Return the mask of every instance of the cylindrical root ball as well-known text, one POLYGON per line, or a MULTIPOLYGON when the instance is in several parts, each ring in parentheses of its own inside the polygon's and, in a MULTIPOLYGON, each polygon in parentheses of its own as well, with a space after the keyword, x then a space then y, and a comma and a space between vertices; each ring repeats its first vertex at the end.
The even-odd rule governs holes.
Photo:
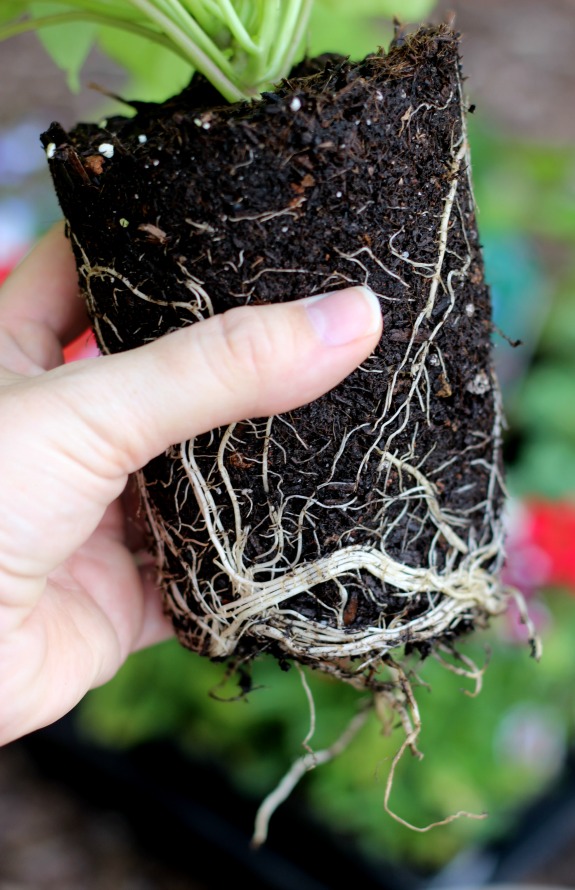
POLYGON ((381 298, 385 332, 376 351, 338 387, 312 404, 279 417, 249 419, 174 446, 140 472, 140 484, 168 607, 181 642, 209 657, 252 656, 262 651, 314 665, 367 686, 386 655, 405 645, 427 651, 503 608, 506 594, 497 579, 502 557, 501 409, 492 364, 490 298, 484 279, 471 185, 457 35, 443 26, 422 29, 356 64, 334 57, 309 62, 271 93, 250 104, 224 105, 201 78, 165 105, 140 105, 134 118, 111 118, 104 127, 83 124, 67 134, 56 124, 42 138, 51 148, 50 165, 76 254, 81 284, 102 352, 123 351, 237 305, 289 300, 356 284, 367 285, 381 298))

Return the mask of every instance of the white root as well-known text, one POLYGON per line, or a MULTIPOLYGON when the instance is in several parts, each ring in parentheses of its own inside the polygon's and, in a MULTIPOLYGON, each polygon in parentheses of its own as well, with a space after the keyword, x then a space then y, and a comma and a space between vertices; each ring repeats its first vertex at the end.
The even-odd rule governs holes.
POLYGON ((256 848, 265 843, 271 818, 280 805, 288 798, 297 784, 307 772, 334 759, 344 751, 366 722, 369 712, 365 710, 355 715, 344 732, 329 748, 315 752, 307 753, 296 761, 277 786, 262 802, 256 815, 254 830, 252 838, 252 847, 256 848))
MULTIPOLYGON (((159 555, 189 553, 188 564, 182 567, 182 579, 170 579, 170 596, 176 613, 190 614, 180 584, 192 591, 200 610, 193 618, 198 632, 193 646, 212 657, 231 656, 246 633, 263 644, 278 642, 289 655, 323 666, 337 657, 368 659, 382 656, 401 645, 441 637, 462 619, 477 614, 497 614, 505 608, 509 595, 499 584, 492 566, 502 559, 502 525, 491 509, 497 485, 501 485, 498 466, 501 443, 501 406, 495 378, 489 382, 496 408, 492 436, 477 430, 478 443, 491 442, 490 464, 478 457, 470 463, 482 464, 489 475, 489 489, 484 501, 485 521, 480 541, 468 515, 443 508, 437 486, 413 448, 407 454, 399 454, 394 443, 409 424, 414 399, 429 422, 431 387, 428 366, 438 363, 447 382, 447 369, 436 339, 456 306, 455 280, 466 276, 472 254, 457 193, 467 151, 465 130, 454 141, 448 188, 436 233, 437 255, 434 263, 410 258, 396 248, 397 231, 389 240, 390 252, 431 283, 425 305, 415 320, 405 354, 394 370, 380 416, 372 421, 372 441, 357 469, 356 490, 367 467, 377 460, 381 482, 373 492, 379 501, 378 528, 362 544, 353 544, 354 528, 327 553, 318 545, 318 558, 301 561, 305 534, 316 537, 323 510, 331 509, 359 515, 364 507, 355 492, 325 503, 323 491, 335 491, 339 460, 353 447, 354 438, 366 434, 365 423, 344 432, 327 477, 311 494, 283 496, 281 475, 270 467, 270 450, 286 453, 273 438, 274 421, 287 425, 300 445, 316 455, 285 416, 250 423, 249 438, 261 442, 260 457, 249 454, 268 501, 268 517, 256 530, 268 547, 255 558, 247 555, 251 535, 252 491, 235 489, 227 464, 237 445, 235 423, 221 432, 216 456, 211 466, 198 458, 194 441, 185 442, 173 450, 178 469, 178 490, 185 498, 192 491, 198 506, 196 521, 169 528, 157 513, 144 483, 141 492, 159 555), (401 602, 427 600, 428 608, 409 620, 391 619, 352 632, 343 621, 351 584, 366 591, 365 576, 374 578, 401 602), (413 542, 430 523, 435 527, 427 566, 409 566, 389 555, 386 544, 396 528, 409 519, 413 542), (297 597, 327 583, 334 585, 341 602, 330 608, 338 617, 334 625, 302 615, 291 605, 297 597), (457 258, 460 267, 445 271, 449 237, 454 212, 458 212, 469 255, 457 258), (440 289, 449 298, 427 338, 418 344, 418 332, 436 306, 440 289), (399 375, 409 367, 411 378, 409 394, 393 411, 392 403, 399 375), (214 579, 198 581, 203 564, 214 561, 214 579), (387 495, 391 469, 397 476, 396 490, 387 495), (227 592, 224 603, 216 592, 225 577, 227 592), (234 522, 224 525, 222 517, 231 511, 234 522)), ((81 272, 96 328, 112 322, 98 315, 91 296, 94 281, 102 279, 128 290, 133 297, 162 306, 173 305, 159 294, 151 294, 109 266, 91 265, 85 253, 81 272)), ((182 280, 194 299, 178 305, 190 314, 190 322, 213 314, 213 303, 202 282, 180 265, 182 280)), ((368 261, 406 286, 406 282, 366 246, 340 258, 360 268, 369 287, 368 261)), ((303 272, 299 269, 264 267, 245 283, 254 285, 263 275, 303 272)), ((262 225, 287 211, 283 208, 256 216, 262 225)), ((426 106, 411 111, 410 120, 426 106)), ((451 95, 447 103, 462 100, 451 95)))
POLYGON ((417 826, 404 819, 391 808, 390 800, 397 768, 409 748, 419 760, 423 756, 417 748, 417 740, 420 734, 422 725, 418 706, 410 684, 404 672, 396 663, 392 669, 396 674, 396 682, 393 692, 379 692, 379 709, 381 713, 382 701, 391 706, 393 710, 398 712, 404 729, 404 738, 402 743, 393 758, 387 778, 384 796, 384 808, 387 814, 400 824, 417 833, 425 833, 435 828, 449 824, 463 817, 475 820, 482 820, 488 817, 486 813, 476 814, 465 811, 459 811, 439 820, 423 826, 417 826))
MULTIPOLYGON (((451 220, 455 207, 461 167, 467 153, 465 133, 455 145, 449 187, 437 233, 438 255, 434 266, 406 259, 431 283, 424 309, 416 319, 403 360, 395 370, 381 417, 373 423, 375 438, 358 469, 358 482, 369 461, 378 456, 381 476, 387 480, 390 466, 398 472, 400 491, 391 498, 384 496, 385 483, 381 481, 381 530, 368 544, 340 544, 331 552, 306 562, 300 562, 304 529, 316 526, 316 512, 327 508, 318 494, 335 478, 338 461, 364 427, 358 427, 344 434, 327 479, 316 490, 315 495, 307 496, 297 514, 292 512, 296 494, 286 499, 270 473, 269 453, 274 417, 254 433, 262 440, 261 475, 264 492, 269 497, 268 550, 256 560, 245 560, 250 529, 246 528, 240 493, 234 490, 224 463, 234 427, 223 432, 214 474, 202 469, 196 457, 194 442, 181 443, 179 461, 198 503, 202 526, 210 543, 204 547, 217 555, 217 567, 226 576, 231 594, 223 605, 209 588, 201 594, 197 580, 188 573, 186 583, 191 583, 199 600, 208 606, 202 622, 201 646, 212 658, 232 654, 243 635, 280 642, 288 653, 296 658, 315 659, 322 664, 339 656, 364 659, 377 652, 381 656, 405 642, 418 642, 439 637, 464 617, 479 613, 497 614, 505 608, 508 597, 495 578, 491 567, 501 553, 502 531, 488 509, 498 478, 501 421, 499 401, 496 397, 496 418, 492 438, 492 458, 484 538, 478 547, 474 528, 464 537, 463 530, 469 527, 469 517, 446 511, 441 505, 436 485, 410 455, 397 455, 392 443, 409 423, 411 400, 418 397, 427 416, 429 411, 430 387, 426 368, 432 346, 455 305, 454 278, 465 276, 471 257, 460 258, 461 267, 443 275, 451 220), (336 582, 342 600, 337 614, 342 614, 347 602, 347 588, 354 579, 361 584, 362 573, 367 573, 406 600, 426 595, 430 608, 408 622, 392 621, 351 633, 340 621, 334 628, 294 612, 290 603, 298 596, 328 582, 336 582), (428 566, 412 567, 394 560, 386 551, 386 539, 408 507, 421 528, 431 521, 437 530, 428 566), (450 300, 427 340, 416 348, 416 335, 423 321, 431 315, 441 283, 450 300), (393 413, 389 410, 397 376, 410 363, 412 380, 409 396, 393 413), (235 517, 233 535, 221 522, 223 491, 235 517), (449 550, 442 570, 435 569, 434 549, 442 540, 449 550), (391 523, 387 516, 391 502, 404 499, 405 510, 391 523), (215 495, 213 478, 219 479, 219 495, 215 495)), ((343 258, 358 264, 368 276, 368 267, 359 260, 359 254, 374 257, 369 249, 363 248, 343 258)), ((180 552, 189 529, 173 533, 172 552, 180 552)), ((340 502, 338 509, 350 511, 361 509, 354 494, 340 502)), ((250 283, 265 273, 290 270, 262 269, 250 283)), ((441 349, 434 353, 445 372, 441 349)))

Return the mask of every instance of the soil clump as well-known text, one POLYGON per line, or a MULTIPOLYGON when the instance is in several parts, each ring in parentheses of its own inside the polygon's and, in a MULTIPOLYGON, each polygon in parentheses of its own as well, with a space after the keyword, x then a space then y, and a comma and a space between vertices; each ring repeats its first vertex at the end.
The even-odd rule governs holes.
POLYGON ((126 350, 235 306, 286 301, 355 284, 367 285, 381 298, 385 330, 376 351, 338 387, 308 406, 274 418, 252 418, 175 446, 139 473, 141 495, 158 561, 167 608, 182 644, 211 658, 250 658, 263 651, 318 667, 358 686, 375 687, 378 668, 401 650, 448 648, 459 635, 505 608, 506 594, 497 577, 502 560, 501 408, 491 355, 491 305, 484 273, 471 185, 458 35, 445 25, 397 35, 391 47, 356 63, 334 56, 307 61, 273 91, 250 103, 227 105, 200 76, 180 95, 161 105, 137 103, 135 117, 114 117, 99 125, 81 124, 69 133, 54 123, 42 137, 76 256, 81 286, 102 353, 126 350))

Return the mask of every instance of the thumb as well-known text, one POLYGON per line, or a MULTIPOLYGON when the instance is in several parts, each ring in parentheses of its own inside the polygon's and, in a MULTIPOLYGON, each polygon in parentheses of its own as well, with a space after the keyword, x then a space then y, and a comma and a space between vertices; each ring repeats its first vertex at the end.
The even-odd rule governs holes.
MULTIPOLYGON (((280 413, 308 403, 336 385, 364 360, 378 343, 382 324, 378 297, 365 288, 356 287, 291 303, 237 308, 171 334, 130 352, 107 357, 81 367, 70 365, 55 383, 75 415, 75 425, 83 417, 94 440, 93 458, 112 460, 102 471, 107 477, 115 466, 120 475, 133 472, 172 444, 234 421, 280 413)), ((84 451, 84 461, 89 460, 89 452, 84 451)))
POLYGON ((378 340, 382 323, 378 298, 365 288, 353 288, 336 293, 285 304, 238 308, 170 334, 154 342, 125 353, 71 364, 19 382, 0 393, 0 428, 10 432, 0 440, 0 466, 12 467, 2 493, 11 509, 5 518, 0 515, 0 580, 4 563, 15 586, 15 602, 33 602, 40 589, 36 583, 30 588, 26 579, 41 579, 78 549, 97 527, 108 505, 122 492, 127 476, 171 445, 233 421, 280 413, 311 401, 343 379, 372 351, 378 340))

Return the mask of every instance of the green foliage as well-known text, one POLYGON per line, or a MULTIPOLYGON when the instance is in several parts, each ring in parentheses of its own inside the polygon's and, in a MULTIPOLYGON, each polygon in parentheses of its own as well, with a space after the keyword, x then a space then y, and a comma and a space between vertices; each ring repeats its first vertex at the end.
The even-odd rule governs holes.
POLYGON ((507 476, 510 493, 522 496, 535 495, 556 498, 575 495, 575 434, 573 411, 575 368, 575 267, 573 247, 575 240, 575 212, 574 208, 575 156, 572 147, 527 143, 487 128, 484 121, 472 119, 470 128, 476 200, 480 211, 479 221, 485 253, 487 279, 492 285, 498 325, 512 338, 521 338, 522 344, 514 350, 497 338, 497 351, 506 370, 504 400, 514 452, 507 457, 507 476))
MULTIPOLYGON (((462 819, 420 836, 388 819, 382 804, 389 761, 401 741, 399 732, 388 740, 382 739, 375 721, 341 758, 310 777, 309 795, 318 812, 326 813, 342 832, 352 829, 361 844, 373 855, 385 848, 386 855, 427 868, 441 867, 469 843, 477 844, 497 836, 510 826, 518 808, 546 786, 562 766, 565 736, 573 733, 573 709, 569 704, 564 678, 574 675, 575 659, 570 628, 575 617, 575 603, 568 599, 555 601, 557 617, 547 639, 551 653, 539 665, 529 659, 527 648, 518 647, 492 633, 488 637, 492 651, 480 696, 471 699, 463 693, 460 680, 445 672, 435 661, 426 662, 418 673, 430 686, 418 692, 423 728, 418 745, 425 757, 421 762, 407 754, 398 769, 390 802, 395 813, 420 827, 462 809, 475 814, 488 813, 486 821, 462 819), (554 739, 549 755, 536 758, 514 746, 513 726, 523 718, 534 727, 540 727, 554 739), (567 622, 564 628, 558 626, 561 619, 567 622)), ((477 643, 465 647, 466 654, 474 654, 480 664, 485 657, 477 643)))
POLYGON ((538 496, 556 500, 575 495, 575 444, 564 439, 558 439, 549 431, 537 431, 526 439, 516 460, 509 466, 507 474, 509 490, 517 497, 529 497, 538 496))
POLYGON ((516 415, 526 430, 531 431, 534 435, 545 434, 554 439, 565 439, 575 445, 575 411, 566 410, 566 406, 575 406, 575 377, 572 363, 553 362, 534 367, 525 381, 516 411, 516 415))
MULTIPOLYGON (((56 9, 44 0, 22 0, 16 8, 24 19, 0 30, 0 37, 33 27, 49 28, 56 33, 51 39, 51 49, 55 49, 55 61, 63 63, 70 77, 77 77, 77 60, 66 60, 65 47, 69 45, 61 29, 70 22, 89 21, 96 26, 117 27, 131 36, 126 40, 132 42, 134 35, 168 48, 182 57, 189 65, 205 74, 227 99, 236 100, 253 95, 287 71, 300 48, 311 8, 312 0, 195 0, 72 0, 61 0, 56 9)), ((127 45, 125 55, 127 65, 135 58, 133 48, 127 45)))
MULTIPOLYGON (((522 443, 517 458, 509 469, 509 485, 515 494, 525 496, 536 495, 554 499, 575 495, 575 415, 571 407, 575 404, 575 355, 561 352, 540 362, 533 367, 509 403, 508 414, 515 430, 521 435, 522 443)), ((567 345, 572 337, 572 330, 565 329, 562 337, 567 345)))
POLYGON ((0 6, 0 25, 13 21, 22 13, 22 5, 21 0, 4 0, 0 6))
POLYGON ((571 147, 524 143, 497 135, 484 127, 474 124, 470 126, 470 139, 472 144, 477 203, 481 210, 482 232, 515 232, 573 243, 575 239, 575 218, 573 185, 575 173, 575 156, 571 147))
POLYGON ((98 45, 109 57, 130 73, 129 92, 131 98, 154 102, 161 102, 182 90, 190 80, 194 69, 188 62, 177 55, 169 48, 152 41, 144 40, 138 36, 126 33, 120 29, 102 26, 98 33, 98 45))
POLYGON ((255 95, 279 81, 306 52, 314 54, 328 50, 360 57, 377 48, 377 42, 387 40, 387 32, 373 27, 373 20, 399 14, 417 19, 427 14, 434 5, 433 0, 362 0, 352 5, 345 0, 59 0, 6 0, 0 14, 0 39, 30 28, 39 28, 44 45, 57 64, 66 71, 71 87, 77 90, 81 68, 92 45, 98 44, 133 75, 142 99, 163 99, 179 90, 195 69, 201 71, 228 100, 236 100, 255 95))
POLYGON ((557 256, 553 258, 553 264, 557 271, 552 305, 546 315, 539 344, 539 354, 542 362, 556 362, 573 364, 575 357, 575 302, 574 298, 575 290, 575 254, 570 251, 571 244, 567 244, 565 251, 558 251, 557 256), (562 253, 567 262, 561 262, 562 253))
MULTIPOLYGON (((465 654, 484 664, 487 646, 491 652, 481 695, 471 699, 461 687, 470 686, 431 658, 415 666, 423 684, 416 691, 424 725, 418 745, 425 757, 421 762, 406 754, 397 771, 390 804, 396 814, 421 826, 462 809, 475 813, 488 812, 489 818, 481 822, 462 819, 424 835, 416 834, 392 820, 383 810, 383 799, 390 762, 402 740, 401 729, 385 737, 375 715, 341 757, 307 775, 301 785, 310 807, 332 830, 351 835, 366 852, 411 862, 423 868, 440 867, 468 843, 493 837, 509 826, 518 807, 543 788, 562 766, 565 740, 575 732, 575 712, 567 679, 575 674, 575 650, 572 644, 575 600, 557 595, 548 601, 552 614, 543 642, 545 657, 539 665, 529 658, 528 646, 511 643, 502 624, 465 645, 465 654), (547 750, 532 753, 520 747, 522 734, 513 728, 524 723, 545 733, 551 741, 547 750)), ((249 796, 259 799, 274 787, 294 759, 303 753, 302 744, 309 727, 309 709, 297 670, 282 672, 274 661, 264 659, 253 666, 254 691, 236 701, 239 690, 234 680, 219 689, 225 670, 170 643, 134 655, 113 682, 89 694, 78 712, 83 730, 102 742, 126 745, 167 735, 198 758, 225 764, 236 784, 249 796), (210 697, 210 691, 218 694, 223 701, 210 697)), ((307 674, 316 705, 317 730, 310 743, 316 751, 336 740, 356 711, 360 698, 353 690, 319 674, 307 674)))
MULTIPOLYGON (((57 28, 46 28, 39 31, 38 36, 46 50, 60 68, 67 72, 68 84, 72 92, 78 92, 80 88, 79 74, 95 41, 97 33, 97 26, 90 22, 76 22, 61 25, 57 28)), ((53 3, 33 2, 29 4, 31 14, 38 17, 42 15, 57 16, 67 11, 66 5, 61 3, 53 3)))
POLYGON ((415 22, 425 20, 436 4, 434 0, 406 0, 402 3, 397 0, 357 0, 351 3, 344 0, 318 0, 313 8, 308 33, 308 53, 312 56, 327 52, 337 52, 359 59, 381 46, 387 45, 391 36, 391 21, 395 16, 402 21, 415 22))

